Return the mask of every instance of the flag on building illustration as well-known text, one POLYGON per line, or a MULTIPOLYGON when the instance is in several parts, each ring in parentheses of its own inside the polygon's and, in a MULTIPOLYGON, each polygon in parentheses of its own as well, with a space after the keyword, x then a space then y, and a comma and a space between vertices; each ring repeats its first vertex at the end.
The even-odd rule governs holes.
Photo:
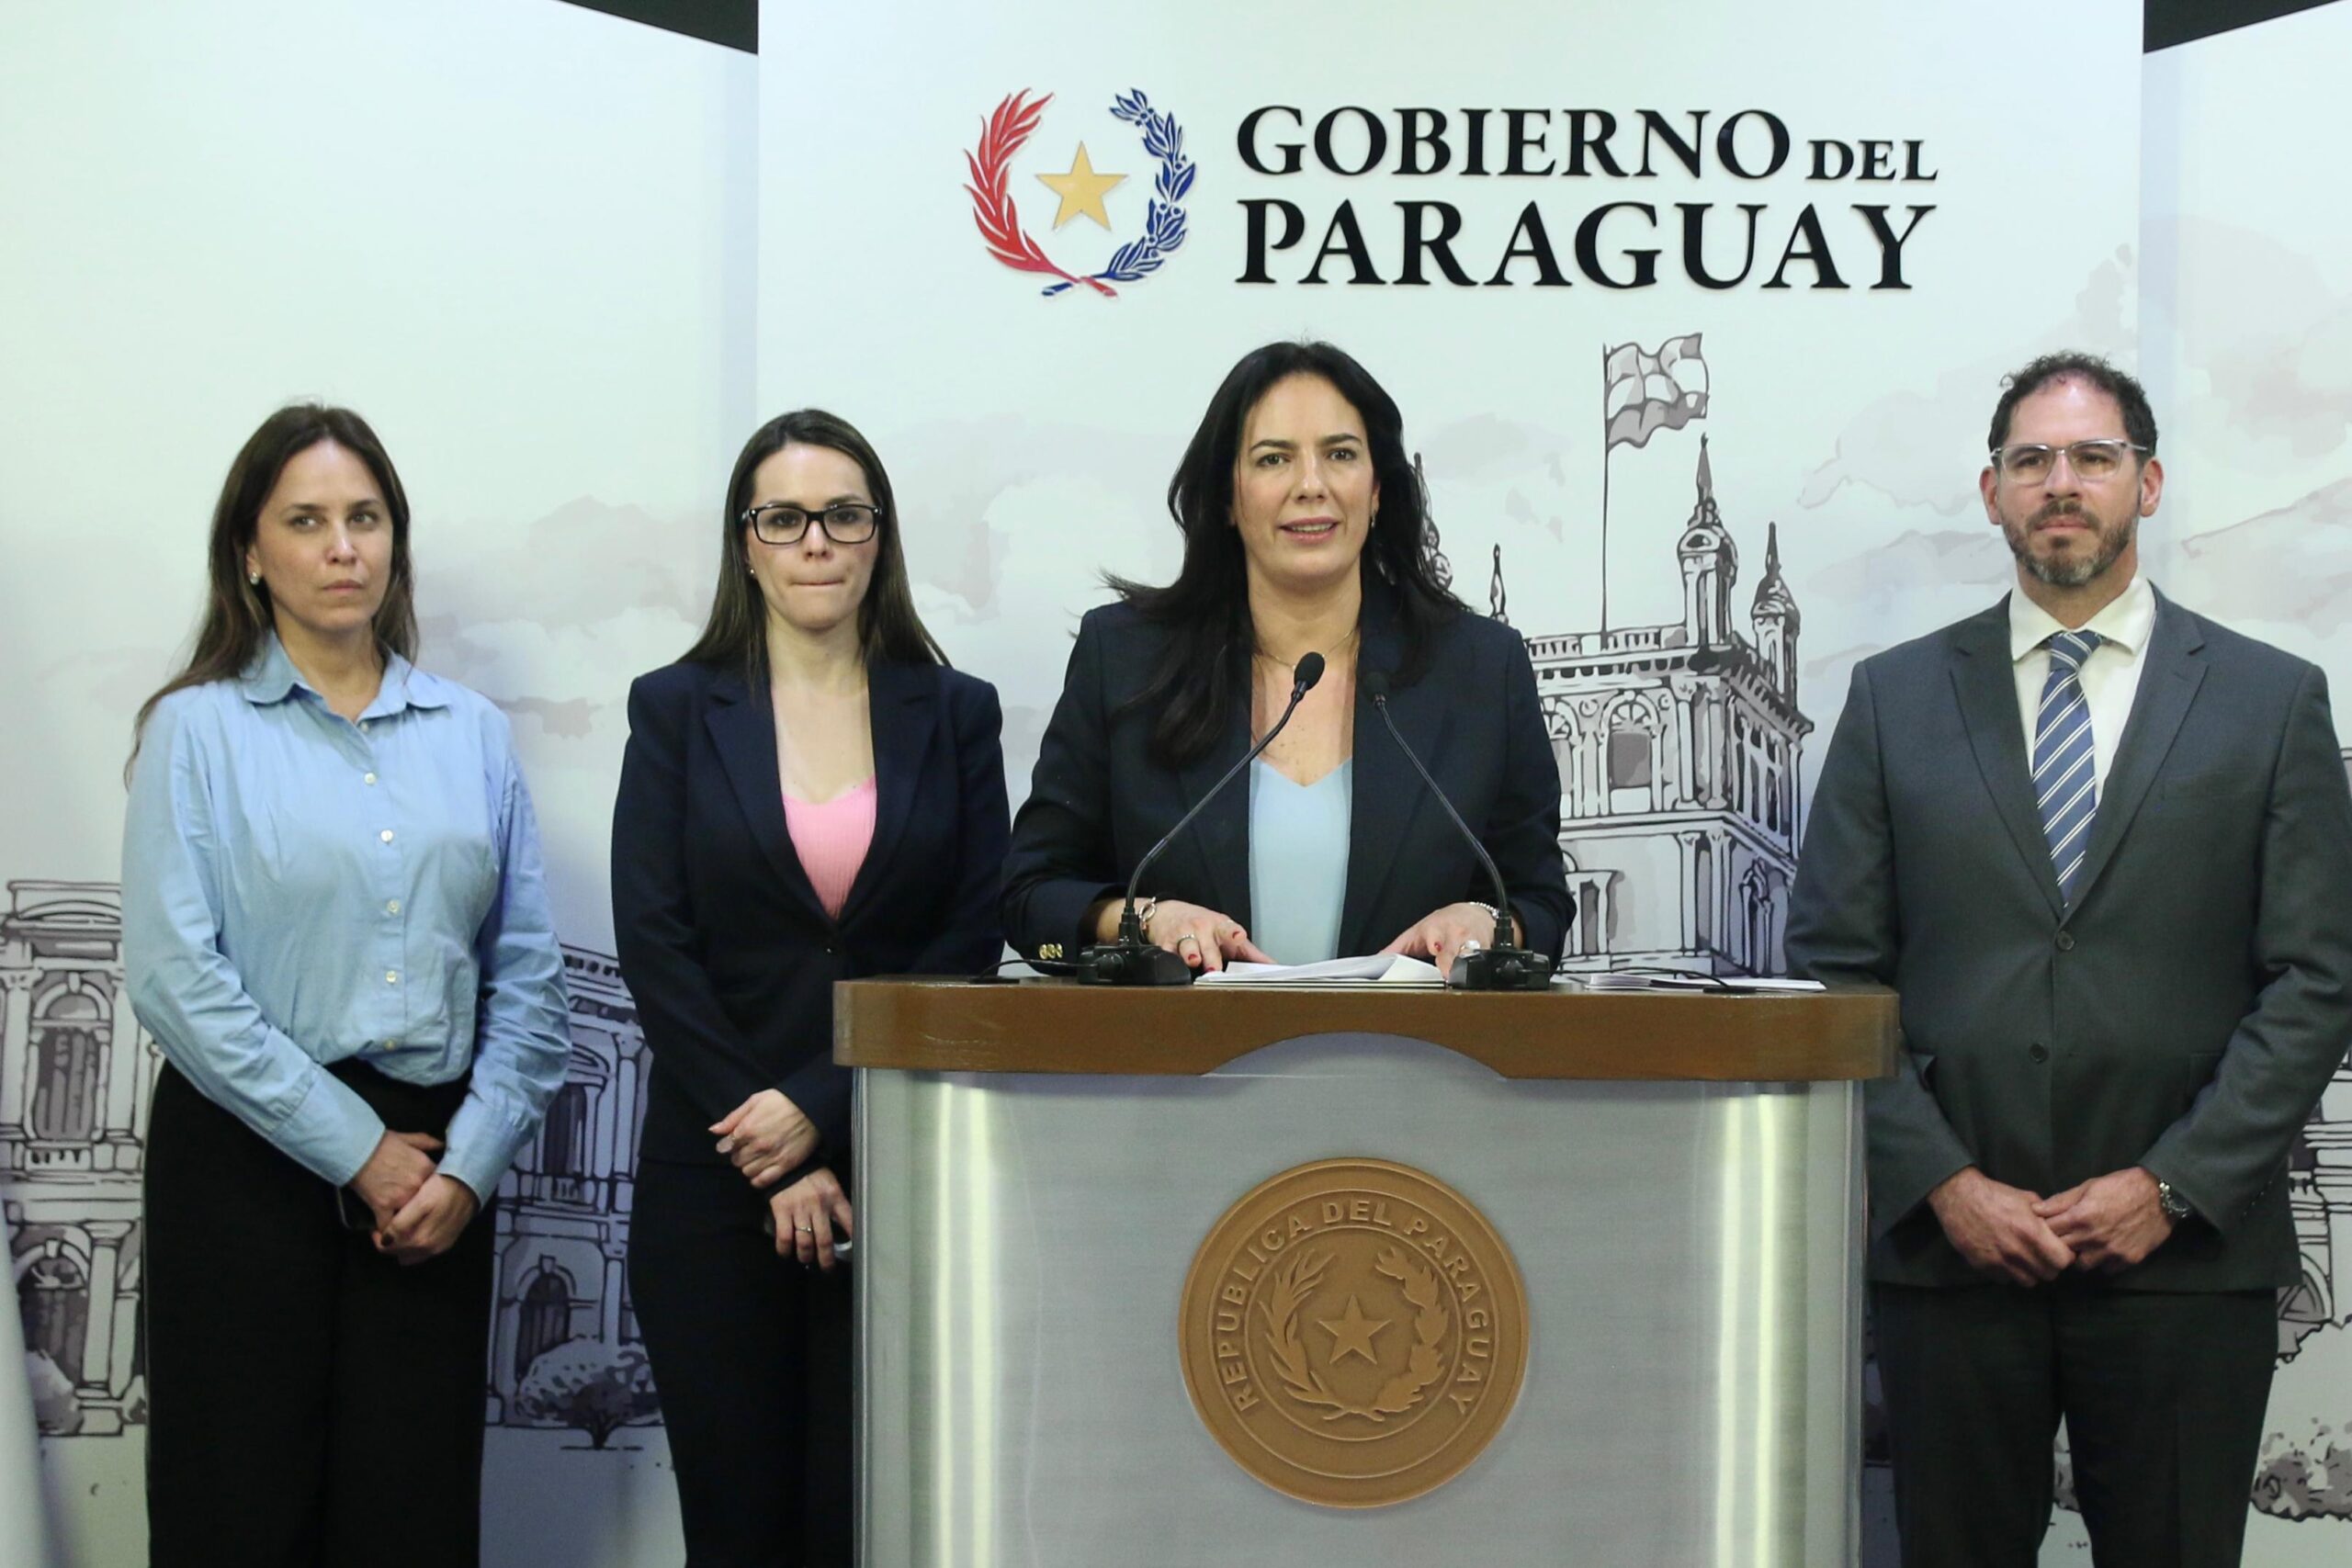
POLYGON ((1631 342, 1610 349, 1604 359, 1604 408, 1606 448, 1625 445, 1640 447, 1659 429, 1678 430, 1708 413, 1709 372, 1701 354, 1701 334, 1694 333, 1666 340, 1654 354, 1631 342))

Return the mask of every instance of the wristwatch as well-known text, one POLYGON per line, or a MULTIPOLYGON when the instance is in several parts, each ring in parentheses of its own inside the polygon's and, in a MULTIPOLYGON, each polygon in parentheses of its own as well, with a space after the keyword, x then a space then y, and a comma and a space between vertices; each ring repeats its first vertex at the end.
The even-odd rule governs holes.
POLYGON ((2177 1224, 2191 1217, 2194 1212, 2189 1202, 2168 1181, 2160 1178, 2155 1181, 2160 1208, 2170 1220, 2177 1224))

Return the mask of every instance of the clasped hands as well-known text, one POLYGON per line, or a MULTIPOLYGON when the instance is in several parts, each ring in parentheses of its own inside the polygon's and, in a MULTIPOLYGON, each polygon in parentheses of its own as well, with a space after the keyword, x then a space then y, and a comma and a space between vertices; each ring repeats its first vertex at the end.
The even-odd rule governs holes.
MULTIPOLYGON (((764 1190, 809 1159, 820 1140, 813 1122, 779 1089, 756 1091, 709 1130, 719 1137, 716 1146, 755 1188, 764 1190)), ((776 1254, 829 1271, 835 1266, 834 1230, 846 1238, 854 1234, 854 1209, 833 1171, 821 1166, 769 1197, 776 1254)))
MULTIPOLYGON (((1154 905, 1144 934, 1149 942, 1179 955, 1191 968, 1217 973, 1229 962, 1274 963, 1272 958, 1256 946, 1239 923, 1220 912, 1178 899, 1159 899, 1154 905)), ((1455 957, 1493 942, 1496 921, 1483 906, 1466 902, 1445 906, 1408 928, 1381 950, 1382 953, 1430 958, 1442 975, 1449 975, 1455 957)), ((1098 936, 1106 942, 1115 937, 1122 905, 1113 900, 1098 916, 1098 936)))
POLYGON ((2112 1272, 2142 1261, 2171 1236, 2175 1223, 2159 1202, 2155 1177, 2137 1166, 2099 1177, 2047 1198, 1996 1181, 1972 1165, 1936 1187, 1928 1199, 1950 1242, 1973 1268, 2028 1288, 2052 1280, 2066 1270, 2112 1272))
POLYGON ((375 1222, 372 1237, 378 1250, 410 1267, 447 1252, 479 1212, 480 1199, 461 1180, 438 1173, 435 1157, 445 1148, 441 1140, 429 1134, 388 1132, 348 1187, 367 1204, 375 1222))

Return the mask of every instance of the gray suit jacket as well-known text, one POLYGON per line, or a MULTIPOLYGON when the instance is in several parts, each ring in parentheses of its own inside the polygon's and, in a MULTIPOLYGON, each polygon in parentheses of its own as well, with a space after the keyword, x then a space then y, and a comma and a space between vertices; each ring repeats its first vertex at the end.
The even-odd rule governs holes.
POLYGON ((2283 1172, 2291 1140, 2352 1043, 2352 804, 2320 670, 2161 599, 2134 705, 2101 798, 2074 910, 2064 908, 2036 811, 2008 647, 2007 603, 1860 664, 1818 782, 1792 901, 1786 952, 1793 973, 1820 979, 1871 979, 1899 990, 1905 1044, 1896 1077, 1870 1087, 1867 1105, 1872 1279, 1924 1286, 1982 1281, 1948 1243, 1924 1197, 1972 1162, 1998 1180, 2047 1194, 2136 1163, 2174 1184, 2198 1213, 2146 1261, 2112 1278, 2118 1287, 2176 1291, 2255 1289, 2294 1283, 2299 1265, 2283 1172))

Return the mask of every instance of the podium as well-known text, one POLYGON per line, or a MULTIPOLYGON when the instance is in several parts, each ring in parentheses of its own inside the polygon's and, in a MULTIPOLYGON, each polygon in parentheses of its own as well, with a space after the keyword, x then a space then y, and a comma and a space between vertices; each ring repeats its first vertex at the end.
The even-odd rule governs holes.
POLYGON ((855 1069, 860 1562, 873 1568, 1211 1568, 1451 1562, 1806 1568, 1855 1562, 1860 1407, 1862 1082, 1893 1071, 1896 998, 1874 987, 1807 994, 1471 994, 1405 987, 1101 989, 1057 982, 853 981, 837 987, 835 1060, 855 1069))

